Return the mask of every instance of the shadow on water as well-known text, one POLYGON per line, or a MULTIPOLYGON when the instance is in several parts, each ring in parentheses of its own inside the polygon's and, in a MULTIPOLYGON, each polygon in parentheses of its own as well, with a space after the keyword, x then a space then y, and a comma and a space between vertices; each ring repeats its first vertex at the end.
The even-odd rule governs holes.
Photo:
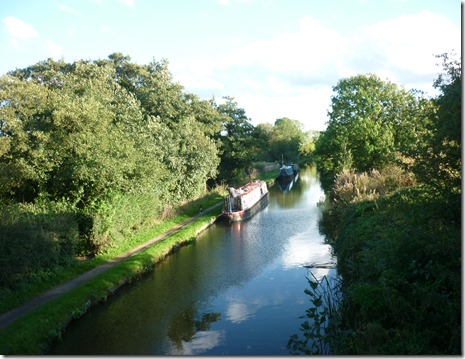
POLYGON ((136 282, 123 288, 104 303, 93 308, 81 318, 71 324, 63 335, 63 342, 57 343, 49 354, 74 355, 182 355, 194 354, 215 355, 289 355, 286 345, 290 334, 294 333, 301 323, 301 317, 308 305, 308 299, 304 292, 307 282, 308 270, 319 276, 329 273, 329 269, 304 267, 316 263, 327 263, 331 261, 330 248, 319 233, 317 222, 321 214, 317 204, 322 194, 314 168, 302 169, 298 180, 289 192, 283 193, 275 186, 271 186, 269 205, 249 220, 231 224, 219 222, 204 231, 193 244, 181 248, 156 266, 155 270, 136 282))

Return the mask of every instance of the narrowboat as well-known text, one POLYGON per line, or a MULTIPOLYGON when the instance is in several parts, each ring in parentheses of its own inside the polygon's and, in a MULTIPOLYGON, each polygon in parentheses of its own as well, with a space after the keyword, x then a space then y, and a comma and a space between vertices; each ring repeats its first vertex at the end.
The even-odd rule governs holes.
POLYGON ((288 182, 292 181, 297 178, 297 177, 299 173, 299 169, 298 165, 294 164, 293 164, 286 166, 284 165, 280 168, 276 181, 281 182, 288 182))
POLYGON ((267 206, 269 194, 267 187, 266 182, 261 180, 255 180, 257 181, 250 182, 237 189, 232 187, 229 188, 229 194, 224 197, 224 204, 221 217, 230 221, 239 221, 247 219, 253 216, 258 211, 267 206))

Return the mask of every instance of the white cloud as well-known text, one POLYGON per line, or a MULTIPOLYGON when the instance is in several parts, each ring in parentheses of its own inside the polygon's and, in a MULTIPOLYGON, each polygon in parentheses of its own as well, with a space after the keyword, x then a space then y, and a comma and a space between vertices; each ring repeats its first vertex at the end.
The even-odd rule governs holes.
MULTIPOLYGON (((433 74, 438 72, 434 55, 454 50, 460 52, 460 30, 453 23, 443 16, 426 11, 413 15, 402 15, 397 18, 379 22, 362 30, 365 43, 371 46, 371 50, 380 55, 379 65, 395 73, 403 74, 407 71, 412 77, 416 76, 420 77, 433 74)), ((403 81, 398 74, 397 80, 403 81)))
POLYGON ((321 86, 304 88, 299 93, 292 95, 267 95, 256 92, 245 94, 239 93, 235 98, 238 102, 239 106, 246 110, 246 115, 253 120, 254 125, 265 122, 274 123, 276 119, 286 117, 297 120, 303 123, 307 129, 323 130, 327 119, 327 111, 330 105, 330 97, 332 94, 331 86, 321 86))
POLYGON ((174 69, 175 77, 176 81, 178 81, 187 88, 192 88, 204 90, 218 90, 224 88, 223 83, 213 77, 214 64, 210 58, 209 58, 203 56, 198 58, 189 58, 188 63, 180 64, 173 63, 171 64, 174 69))
POLYGON ((80 11, 73 8, 67 5, 60 3, 59 5, 58 3, 58 8, 62 11, 69 14, 77 16, 80 16, 82 13, 80 11))
POLYGON ((61 57, 63 53, 61 47, 51 40, 48 40, 47 43, 47 48, 48 52, 52 58, 57 59, 61 57))
POLYGON ((410 15, 403 15, 360 28, 350 39, 351 43, 350 50, 345 56, 345 60, 340 71, 341 77, 347 77, 362 73, 374 73, 384 80, 389 80, 407 89, 416 89, 425 91, 428 95, 433 96, 437 95, 437 91, 432 88, 433 81, 442 70, 437 64, 436 55, 454 50, 459 54, 461 47, 461 30, 449 20, 443 16, 426 11, 410 15))
POLYGON ((232 51, 224 55, 220 60, 220 67, 224 69, 234 66, 254 65, 258 64, 272 71, 310 73, 317 73, 329 63, 336 61, 344 51, 347 45, 347 40, 335 31, 323 26, 320 21, 308 16, 301 18, 299 31, 293 32, 275 34, 271 39, 253 42, 246 46, 232 51))
POLYGON ((6 26, 7 33, 10 37, 10 41, 13 46, 17 48, 20 47, 22 41, 34 38, 38 36, 38 33, 33 26, 15 17, 5 17, 2 21, 6 26))
POLYGON ((217 0, 217 3, 223 6, 231 6, 234 4, 247 4, 251 2, 251 0, 217 0))
POLYGON ((121 4, 130 8, 134 8, 135 6, 135 0, 119 0, 119 1, 121 4))
POLYGON ((184 73, 176 76, 176 80, 180 82, 184 86, 187 88, 192 88, 204 90, 214 90, 223 89, 224 85, 221 82, 209 77, 210 76, 205 76, 201 74, 193 73, 184 73))
POLYGON ((434 96, 433 81, 442 70, 435 64, 439 61, 433 55, 454 51, 461 53, 461 30, 444 16, 426 11, 415 14, 403 15, 362 27, 355 27, 346 33, 339 32, 313 17, 303 16, 296 31, 275 34, 266 39, 247 43, 231 43, 231 49, 215 58, 199 58, 184 76, 182 83, 190 90, 198 87, 204 94, 208 88, 218 96, 233 96, 254 123, 268 122, 273 123, 276 119, 284 116, 301 121, 307 129, 324 130, 332 94, 332 88, 340 79, 364 73, 374 73, 384 80, 390 80, 407 89, 416 88, 434 96))
POLYGON ((203 58, 191 63, 192 76, 179 76, 186 88, 221 90, 219 96, 229 95, 236 99, 240 107, 244 108, 255 124, 266 122, 274 123, 277 118, 288 117, 299 120, 305 124, 307 129, 324 129, 331 93, 331 86, 338 77, 338 65, 348 44, 347 40, 332 29, 326 28, 316 19, 309 17, 303 17, 296 32, 277 33, 269 39, 254 42, 242 46, 238 43, 236 47, 214 59, 203 58))

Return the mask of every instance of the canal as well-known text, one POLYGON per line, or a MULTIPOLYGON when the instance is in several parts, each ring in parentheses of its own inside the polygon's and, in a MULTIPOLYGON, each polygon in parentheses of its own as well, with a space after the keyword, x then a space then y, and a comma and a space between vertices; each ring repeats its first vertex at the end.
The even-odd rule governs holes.
POLYGON ((201 234, 195 243, 182 248, 157 265, 155 270, 134 283, 123 288, 105 302, 94 307, 80 319, 72 322, 63 334, 62 341, 55 344, 49 354, 74 355, 288 355, 287 342, 291 334, 300 334, 299 328, 306 310, 310 305, 310 297, 303 292, 308 287, 307 278, 310 270, 316 277, 337 275, 334 269, 308 269, 308 265, 334 263, 330 246, 324 243, 324 236, 319 233, 318 226, 321 210, 317 205, 324 195, 314 167, 302 169, 298 180, 288 192, 283 193, 276 184, 270 188, 269 205, 249 220, 232 224, 216 223, 201 234))

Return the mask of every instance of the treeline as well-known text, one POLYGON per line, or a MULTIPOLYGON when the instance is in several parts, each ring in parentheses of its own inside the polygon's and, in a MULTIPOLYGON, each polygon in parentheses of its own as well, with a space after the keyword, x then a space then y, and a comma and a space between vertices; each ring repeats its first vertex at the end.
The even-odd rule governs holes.
MULTIPOLYGON (((336 311, 322 313, 330 322, 325 338, 332 354, 383 355, 457 355, 462 353, 461 340, 461 168, 461 62, 445 54, 437 57, 442 59, 443 71, 433 84, 440 94, 434 98, 428 98, 418 91, 408 91, 373 75, 360 75, 340 80, 335 87, 327 129, 317 138, 315 153, 329 201, 319 225, 334 248, 338 263, 337 267, 342 280, 338 293, 342 293, 342 301, 336 311)), ((292 348, 309 353, 308 341, 295 338, 291 339, 292 348)), ((304 331, 311 334, 312 328, 306 327, 304 331)))
POLYGON ((125 238, 131 232, 151 225, 167 216, 180 204, 198 197, 215 184, 238 185, 251 171, 258 162, 309 160, 308 144, 313 140, 298 121, 285 118, 277 120, 274 125, 253 126, 245 111, 229 96, 219 105, 215 99, 203 100, 183 89, 182 85, 174 81, 166 60, 142 65, 132 63, 130 57, 115 52, 108 59, 68 63, 49 59, 26 68, 13 70, 0 78, 0 287, 7 288, 32 275, 72 263, 77 256, 95 255, 125 238))

